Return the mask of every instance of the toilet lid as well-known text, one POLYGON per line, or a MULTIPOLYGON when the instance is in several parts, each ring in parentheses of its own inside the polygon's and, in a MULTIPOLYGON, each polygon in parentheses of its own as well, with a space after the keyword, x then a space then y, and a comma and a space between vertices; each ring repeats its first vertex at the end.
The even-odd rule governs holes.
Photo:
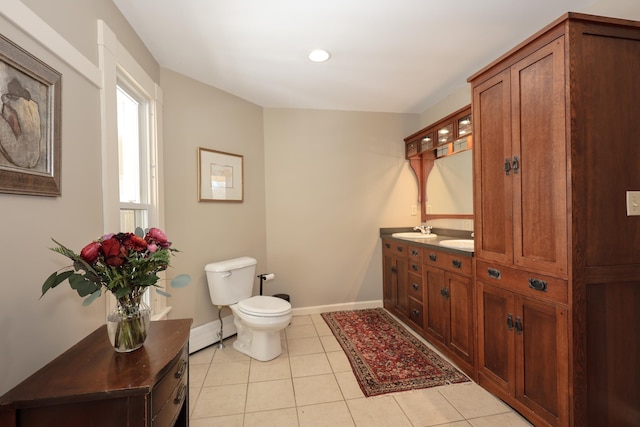
POLYGON ((254 296, 238 302, 238 308, 243 312, 251 315, 264 316, 277 316, 285 314, 291 311, 291 307, 290 303, 283 299, 269 296, 254 296))

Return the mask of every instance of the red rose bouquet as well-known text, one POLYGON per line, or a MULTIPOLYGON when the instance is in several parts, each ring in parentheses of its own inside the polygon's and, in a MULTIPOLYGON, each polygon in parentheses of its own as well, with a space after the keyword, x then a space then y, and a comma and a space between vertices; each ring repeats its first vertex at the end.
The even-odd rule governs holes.
MULTIPOLYGON (((140 228, 134 233, 126 233, 108 234, 88 244, 77 254, 52 238, 58 246, 50 249, 71 259, 73 264, 55 272, 48 277, 42 287, 42 295, 66 280, 79 296, 86 297, 82 305, 88 305, 101 295, 103 290, 112 292, 118 302, 119 315, 123 318, 130 318, 138 314, 142 296, 149 286, 154 286, 157 292, 166 296, 170 296, 167 292, 163 291, 157 283, 160 279, 157 273, 166 270, 170 264, 170 257, 179 250, 172 248, 164 232, 157 228, 151 228, 145 234, 140 228)), ((120 343, 126 349, 121 351, 130 351, 128 341, 136 341, 136 334, 144 334, 143 341, 146 336, 147 325, 140 324, 114 330, 115 336, 112 341, 117 350, 120 343)), ((171 279, 171 286, 175 288, 186 286, 191 279, 188 275, 183 274, 171 279)))

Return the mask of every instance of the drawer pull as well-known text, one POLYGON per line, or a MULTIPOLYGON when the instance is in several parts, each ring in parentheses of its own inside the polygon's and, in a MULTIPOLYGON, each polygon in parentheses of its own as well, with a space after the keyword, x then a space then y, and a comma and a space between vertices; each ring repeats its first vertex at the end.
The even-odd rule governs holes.
POLYGON ((462 262, 459 260, 455 259, 451 261, 453 262, 452 263, 453 267, 458 268, 458 269, 462 267, 462 262))
POLYGON ((178 405, 182 403, 186 394, 187 386, 186 384, 182 384, 182 385, 174 400, 174 404, 178 405))
POLYGON ((403 252, 403 247, 401 246, 397 246, 397 251, 399 252, 403 252))
POLYGON ((429 255, 429 259, 432 261, 436 261, 437 259, 437 255, 433 253, 430 253, 429 255))
POLYGON ((440 294, 445 298, 449 298, 449 289, 445 287, 444 287, 442 288, 441 289, 440 294))
POLYGON ((419 285, 416 283, 412 283, 412 287, 416 292, 419 288, 419 285))
POLYGON ((507 322, 508 330, 511 331, 513 330, 514 324, 513 320, 513 316, 512 314, 508 314, 507 318, 507 322))
POLYGON ((420 315, 420 311, 416 309, 413 309, 412 312, 413 315, 417 317, 420 315))
POLYGON ((499 279, 501 278, 501 274, 500 270, 493 268, 488 268, 488 275, 490 278, 499 279))
POLYGON ((421 253, 418 250, 414 249, 412 249, 412 253, 411 251, 412 256, 417 256, 421 253))
POLYGON ((412 270, 417 271, 419 271, 419 266, 416 264, 412 264, 412 270))
POLYGON ((181 365, 174 375, 177 379, 181 378, 184 374, 186 370, 187 366, 187 361, 185 360, 183 360, 181 365))
POLYGON ((520 335, 521 333, 522 335, 523 328, 521 320, 522 319, 518 316, 516 316, 515 329, 516 327, 516 334, 520 335))
POLYGON ((390 243, 385 243, 385 246, 388 250, 391 246, 390 243))
POLYGON ((535 290, 545 292, 547 291, 547 282, 538 279, 530 278, 529 281, 529 287, 535 290))

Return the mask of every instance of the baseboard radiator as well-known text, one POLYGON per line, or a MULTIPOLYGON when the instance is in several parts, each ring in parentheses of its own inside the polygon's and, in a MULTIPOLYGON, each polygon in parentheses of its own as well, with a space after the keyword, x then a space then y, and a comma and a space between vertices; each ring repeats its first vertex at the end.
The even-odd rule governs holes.
MULTIPOLYGON (((191 329, 190 333, 189 350, 190 354, 216 343, 219 341, 220 321, 216 320, 191 329)), ((224 339, 237 333, 235 325, 233 321, 233 315, 229 315, 222 318, 223 324, 223 339, 224 339)))

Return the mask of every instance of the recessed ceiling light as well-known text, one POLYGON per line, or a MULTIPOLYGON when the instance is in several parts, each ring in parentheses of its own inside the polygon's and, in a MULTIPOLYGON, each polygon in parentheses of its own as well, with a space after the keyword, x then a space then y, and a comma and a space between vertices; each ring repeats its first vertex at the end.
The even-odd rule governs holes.
POLYGON ((310 61, 317 62, 323 62, 327 61, 330 57, 330 53, 328 51, 321 49, 316 49, 309 53, 308 57, 310 61))

